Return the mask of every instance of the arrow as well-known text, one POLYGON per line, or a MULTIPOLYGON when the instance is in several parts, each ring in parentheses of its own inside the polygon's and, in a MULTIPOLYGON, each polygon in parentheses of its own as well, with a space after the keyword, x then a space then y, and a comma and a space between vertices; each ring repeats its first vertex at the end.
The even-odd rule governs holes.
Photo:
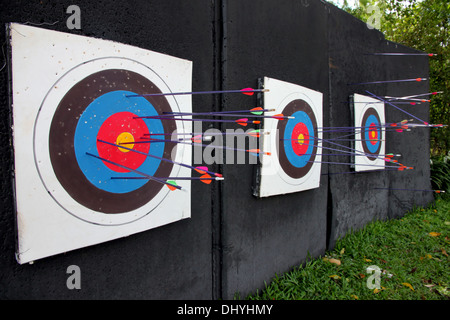
MULTIPOLYGON (((351 101, 353 102, 347 101, 342 103, 357 103, 372 104, 381 103, 379 102, 359 102, 351 101)), ((416 103, 416 102, 408 102, 402 101, 404 102, 397 102, 395 103, 402 104, 408 104, 415 105, 416 103)), ((417 104, 421 104, 419 103, 417 103, 417 104)))
POLYGON ((168 181, 164 181, 162 180, 146 174, 137 170, 128 167, 120 164, 101 157, 95 155, 88 152, 86 152, 86 155, 94 157, 101 160, 117 166, 136 173, 143 176, 160 183, 165 184, 172 190, 171 186, 172 187, 176 189, 182 189, 182 188, 168 181))
POLYGON ((336 172, 322 173, 322 175, 328 175, 345 174, 367 174, 368 172, 372 172, 379 173, 385 171, 402 171, 397 168, 395 169, 385 168, 387 169, 380 169, 382 170, 376 169, 372 170, 358 171, 340 172, 336 172))
POLYGON ((411 95, 410 96, 396 97, 385 96, 385 98, 398 99, 407 99, 419 97, 431 95, 436 95, 444 92, 442 91, 439 91, 435 92, 421 94, 411 95))
MULTIPOLYGON (((221 114, 209 112, 210 113, 177 113, 161 115, 161 117, 168 117, 169 119, 173 119, 170 117, 177 116, 189 116, 202 115, 210 116, 231 117, 240 117, 243 115, 236 113, 237 114, 227 113, 221 113, 221 114)), ((274 115, 252 115, 252 117, 257 118, 274 118, 279 120, 288 119, 293 119, 296 117, 289 116, 285 116, 282 114, 278 114, 274 115)))
POLYGON ((234 93, 240 93, 251 96, 256 92, 267 92, 270 90, 268 89, 263 89, 243 88, 245 89, 235 90, 231 90, 209 91, 188 92, 166 93, 160 93, 142 94, 126 95, 127 98, 134 97, 156 96, 177 95, 184 95, 205 94, 213 94, 234 93))
POLYGON ((210 133, 205 132, 197 133, 175 133, 177 132, 171 133, 146 133, 145 132, 144 137, 155 136, 163 135, 164 136, 176 136, 191 135, 197 138, 202 135, 205 137, 203 138, 221 135, 248 135, 259 138, 261 134, 265 134, 269 136, 270 132, 263 132, 259 129, 255 129, 257 130, 252 130, 248 132, 232 132, 210 133))
MULTIPOLYGON (((276 110, 274 109, 264 109, 260 107, 256 107, 249 110, 245 110, 227 111, 223 111, 204 113, 214 115, 219 114, 217 115, 232 113, 251 113, 256 115, 260 115, 265 112, 272 112, 276 110)), ((185 114, 187 113, 179 112, 163 112, 163 114, 177 114, 175 115, 181 114, 185 114)))
MULTIPOLYGON (((224 180, 224 178, 222 177, 211 177, 209 174, 205 174, 200 177, 158 177, 159 179, 172 180, 199 180, 202 182, 206 184, 210 184, 212 180, 224 180)), ((111 177, 111 179, 123 179, 127 180, 140 179, 149 179, 149 177, 143 176, 141 177, 111 177)))
POLYGON ((349 85, 353 85, 370 84, 385 83, 389 83, 406 82, 411 82, 416 81, 418 82, 423 81, 428 79, 426 78, 415 78, 413 79, 407 79, 395 80, 377 81, 370 82, 352 83, 347 84, 349 85))
MULTIPOLYGON (((401 167, 393 166, 382 165, 364 164, 356 164, 359 166, 379 167, 388 168, 395 168, 400 171, 402 171, 405 169, 413 169, 413 167, 407 167, 402 165, 401 167)), ((309 161, 307 162, 316 163, 328 164, 343 165, 356 165, 353 163, 349 163, 333 162, 315 161, 309 161)))
POLYGON ((168 116, 145 116, 141 117, 135 117, 133 118, 152 119, 168 120, 183 121, 192 121, 213 122, 223 122, 236 123, 242 126, 246 126, 249 124, 259 124, 262 122, 258 121, 250 121, 246 118, 244 118, 236 120, 228 120, 208 119, 191 119, 179 118, 175 118, 168 116))
POLYGON ((427 192, 442 193, 446 193, 445 192, 444 190, 430 190, 424 189, 426 190, 420 189, 409 189, 391 188, 374 188, 372 189, 385 190, 389 190, 406 191, 410 191, 427 192))
POLYGON ((390 56, 431 56, 437 56, 437 54, 431 53, 367 53, 364 55, 373 55, 390 56))

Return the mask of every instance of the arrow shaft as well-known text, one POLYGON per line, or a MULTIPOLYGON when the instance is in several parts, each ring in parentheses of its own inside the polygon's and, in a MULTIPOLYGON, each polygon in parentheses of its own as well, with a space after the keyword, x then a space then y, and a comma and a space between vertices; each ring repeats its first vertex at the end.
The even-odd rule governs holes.
MULTIPOLYGON (((99 139, 97 140, 102 143, 103 143, 120 148, 121 148, 140 154, 145 155, 145 156, 154 158, 177 165, 185 167, 191 169, 195 170, 196 168, 183 163, 176 162, 169 159, 157 156, 126 147, 122 145, 118 145, 110 142, 99 139)), ((206 172, 215 175, 217 175, 217 173, 212 172, 205 170, 204 171, 206 172)), ((140 141, 138 142, 133 142, 136 143, 149 143, 146 141, 140 141)), ((156 141, 159 142, 166 142, 164 139, 160 141, 156 141)), ((168 140, 167 142, 175 142, 176 141, 168 140)))
POLYGON ((367 53, 364 55, 378 55, 395 56, 404 56, 408 55, 415 56, 425 56, 436 55, 432 53, 367 53))
MULTIPOLYGON (((316 163, 328 164, 341 165, 356 165, 353 163, 349 163, 333 162, 315 161, 309 161, 307 162, 316 163)), ((383 165, 365 164, 356 164, 359 166, 377 167, 390 168, 399 168, 396 166, 383 165)))
MULTIPOLYGON (((224 146, 207 144, 195 143, 176 140, 156 139, 151 139, 153 140, 134 142, 135 143, 143 143, 164 142, 170 142, 182 144, 186 144, 196 146, 208 147, 215 148, 238 151, 248 152, 249 150, 244 149, 234 148, 224 146)), ((106 143, 122 148, 129 149, 130 151, 134 150, 121 146, 123 145, 117 145, 112 143, 106 142, 104 143, 106 143)), ((100 140, 98 141, 105 142, 100 140)), ((148 154, 142 153, 146 155, 148 154)), ((153 155, 148 155, 151 156, 153 155)))
POLYGON ((170 96, 179 95, 190 95, 211 94, 216 94, 231 93, 235 93, 256 92, 265 92, 268 90, 264 89, 251 89, 245 90, 228 90, 208 91, 187 92, 165 93, 158 93, 144 94, 126 95, 126 97, 134 97, 155 96, 161 96, 172 95, 170 96))
POLYGON ((167 120, 184 121, 193 121, 212 122, 218 122, 239 123, 246 123, 251 124, 255 122, 253 121, 226 120, 212 119, 193 119, 179 118, 175 118, 168 116, 145 116, 141 117, 136 117, 134 118, 151 119, 167 120))
MULTIPOLYGON (((198 177, 158 177, 159 179, 172 180, 223 180, 223 178, 215 177, 206 178, 198 177)), ((111 179, 131 179, 129 180, 136 179, 149 179, 149 177, 143 176, 141 177, 111 177, 111 179)))
POLYGON ((367 93, 374 97, 379 99, 401 111, 406 114, 424 123, 426 123, 426 122, 419 118, 406 111, 402 109, 397 106, 396 106, 390 102, 383 99, 370 92, 366 90, 367 93))
POLYGON ((432 190, 416 189, 409 189, 393 188, 374 188, 372 189, 384 190, 388 190, 405 191, 410 191, 427 192, 436 192, 436 190, 432 190))
POLYGON ((386 83, 406 82, 409 82, 426 80, 426 78, 416 78, 414 79, 407 79, 393 80, 375 81, 369 82, 351 83, 347 85, 352 85, 369 84, 386 83), (421 80, 418 80, 419 79, 421 80))
MULTIPOLYGON (((226 111, 209 112, 203 113, 205 114, 209 114, 213 115, 218 114, 240 113, 244 113, 261 112, 268 112, 275 111, 275 109, 260 109, 258 110, 244 110, 226 111)), ((197 113, 192 113, 174 112, 163 112, 163 114, 173 114, 177 115, 188 114, 195 114, 197 113)))
MULTIPOLYGON (((230 117, 242 117, 242 114, 222 113, 223 114, 211 113, 174 113, 173 116, 193 116, 197 115, 206 116, 211 116, 230 117)), ((274 118, 289 119, 292 117, 282 116, 277 116, 253 115, 248 115, 248 117, 257 118, 274 118)), ((172 116, 169 114, 167 114, 162 117, 166 117, 167 116, 170 120, 172 116)))
POLYGON ((120 164, 101 157, 95 155, 88 152, 85 154, 96 158, 114 165, 122 168, 136 173, 140 175, 148 178, 154 181, 164 184, 169 185, 178 189, 181 189, 181 187, 177 186, 162 180, 154 177, 147 174, 131 168, 120 164))

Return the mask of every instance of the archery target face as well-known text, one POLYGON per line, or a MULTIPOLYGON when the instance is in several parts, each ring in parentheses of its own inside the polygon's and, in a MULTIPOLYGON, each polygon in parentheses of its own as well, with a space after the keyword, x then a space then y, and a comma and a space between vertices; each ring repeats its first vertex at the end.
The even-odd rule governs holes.
POLYGON ((385 120, 384 103, 374 98, 358 94, 353 94, 353 108, 355 132, 354 148, 356 153, 361 155, 353 156, 354 167, 355 171, 383 170, 385 165, 384 157, 385 153, 385 127, 384 129, 385 120))
POLYGON ((179 180, 175 182, 182 189, 172 191, 163 183, 166 179, 147 178, 190 177, 190 170, 173 162, 191 165, 191 146, 184 144, 176 144, 165 141, 145 143, 149 137, 161 140, 169 140, 173 137, 165 134, 192 132, 192 123, 185 121, 146 119, 141 117, 160 115, 164 112, 192 112, 190 96, 131 96, 147 94, 191 91, 192 62, 113 42, 67 34, 11 23, 12 72, 13 80, 13 106, 16 198, 19 241, 17 259, 20 263, 125 236, 190 217, 190 180, 179 180))
POLYGON ((320 130, 322 126, 322 93, 297 85, 265 77, 264 82, 264 88, 270 90, 264 93, 264 109, 275 109, 274 114, 282 114, 293 119, 278 120, 265 117, 263 130, 270 132, 270 135, 263 135, 263 151, 272 153, 269 155, 261 155, 261 176, 259 190, 260 197, 301 191, 316 188, 320 186, 321 156, 319 151, 322 144, 322 134, 320 130))

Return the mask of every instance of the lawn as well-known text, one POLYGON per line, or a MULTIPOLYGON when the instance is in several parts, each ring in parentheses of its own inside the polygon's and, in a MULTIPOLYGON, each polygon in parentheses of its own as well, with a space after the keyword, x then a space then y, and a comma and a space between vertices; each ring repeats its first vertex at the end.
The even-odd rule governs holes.
POLYGON ((435 203, 427 208, 417 208, 406 214, 403 218, 386 221, 376 221, 369 224, 363 229, 350 233, 338 241, 334 249, 318 259, 310 259, 303 265, 295 268, 283 275, 275 275, 262 291, 258 291, 245 298, 251 300, 414 300, 450 300, 450 270, 449 266, 450 242, 450 196, 437 196, 435 203))

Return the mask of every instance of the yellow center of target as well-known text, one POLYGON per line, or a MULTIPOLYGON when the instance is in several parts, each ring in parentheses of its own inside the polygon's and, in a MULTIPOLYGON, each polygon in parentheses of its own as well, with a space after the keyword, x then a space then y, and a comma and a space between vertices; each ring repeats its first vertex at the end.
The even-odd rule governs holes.
POLYGON ((305 141, 304 140, 304 135, 303 134, 299 134, 298 138, 298 142, 301 146, 305 141))
POLYGON ((120 151, 125 153, 130 151, 128 149, 132 149, 133 149, 135 140, 132 134, 128 132, 124 132, 120 134, 119 135, 116 140, 116 144, 119 145, 123 144, 127 149, 124 149, 126 148, 118 148, 120 151))

